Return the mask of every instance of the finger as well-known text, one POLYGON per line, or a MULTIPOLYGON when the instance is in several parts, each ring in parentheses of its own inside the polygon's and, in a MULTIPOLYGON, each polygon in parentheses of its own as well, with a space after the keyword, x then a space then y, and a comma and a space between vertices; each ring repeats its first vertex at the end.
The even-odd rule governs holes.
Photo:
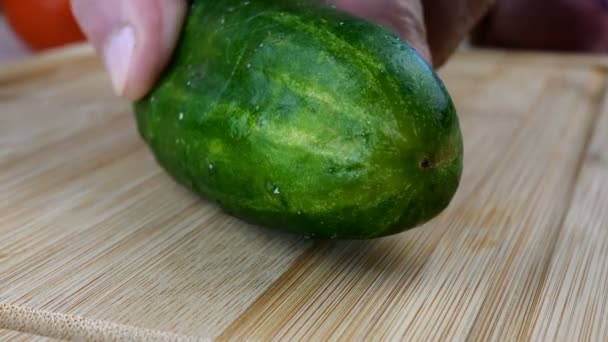
POLYGON ((433 65, 437 67, 441 66, 458 47, 488 10, 494 1, 492 0, 423 0, 424 14, 427 30, 427 37, 433 58, 433 65))
POLYGON ((357 16, 363 17, 379 23, 396 32, 405 40, 416 49, 421 56, 430 63, 432 59, 431 54, 427 42, 424 21, 423 9, 420 0, 397 1, 393 0, 335 0, 330 1, 339 8, 357 16))
POLYGON ((76 18, 84 33, 96 49, 98 53, 103 59, 117 94, 131 100, 138 99, 148 92, 169 60, 179 35, 186 10, 186 0, 180 0, 71 0, 72 9, 76 18))

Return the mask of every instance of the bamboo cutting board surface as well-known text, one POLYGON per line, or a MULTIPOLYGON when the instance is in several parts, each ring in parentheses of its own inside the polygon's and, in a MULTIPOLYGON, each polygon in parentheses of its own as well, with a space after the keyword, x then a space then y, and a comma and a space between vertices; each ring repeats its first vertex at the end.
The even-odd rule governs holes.
POLYGON ((223 214, 218 208, 176 185, 157 165, 136 132, 130 106, 112 95, 109 80, 87 46, 61 51, 0 68, 0 340, 101 339, 324 340, 591 340, 608 341, 608 107, 607 96, 608 62, 602 58, 474 51, 462 51, 440 73, 455 99, 465 139, 465 168, 461 187, 449 208, 431 223, 396 236, 369 241, 343 242, 317 242, 255 227, 223 214))

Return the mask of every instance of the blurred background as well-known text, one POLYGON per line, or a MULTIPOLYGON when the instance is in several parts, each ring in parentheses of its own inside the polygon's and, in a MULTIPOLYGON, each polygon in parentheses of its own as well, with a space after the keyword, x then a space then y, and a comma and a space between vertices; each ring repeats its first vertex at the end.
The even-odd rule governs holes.
MULTIPOLYGON (((603 54, 608 52, 608 0, 496 0, 495 4, 473 33, 471 41, 474 45, 486 47, 519 50, 565 51, 569 52, 603 54)), ((23 57, 46 49, 80 41, 84 39, 70 12, 69 0, 0 0, 0 63, 18 60, 23 57)))
POLYGON ((29 54, 30 52, 28 48, 17 38, 9 26, 4 15, 0 16, 0 63, 12 61, 17 60, 29 54))
POLYGON ((49 49, 63 46, 71 43, 83 41, 84 38, 72 15, 69 4, 69 0, 0 0, 0 63, 12 62, 33 54, 49 49))

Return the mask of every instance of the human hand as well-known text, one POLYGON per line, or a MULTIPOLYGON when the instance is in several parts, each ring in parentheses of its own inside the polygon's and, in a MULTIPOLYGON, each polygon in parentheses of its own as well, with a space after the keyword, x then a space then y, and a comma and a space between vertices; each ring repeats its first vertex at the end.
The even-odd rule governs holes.
POLYGON ((95 48, 98 54, 103 60, 110 75, 115 90, 117 94, 128 99, 138 99, 149 91, 168 62, 179 36, 182 22, 186 11, 186 0, 71 0, 72 10, 84 34, 95 48))
MULTIPOLYGON (((104 61, 118 95, 133 100, 139 99, 149 91, 168 62, 176 43, 187 8, 187 0, 71 0, 73 11, 83 31, 104 61)), ((442 65, 485 12, 492 0, 329 0, 338 7, 352 14, 376 21, 395 31, 406 40, 430 63, 436 67, 442 65)))

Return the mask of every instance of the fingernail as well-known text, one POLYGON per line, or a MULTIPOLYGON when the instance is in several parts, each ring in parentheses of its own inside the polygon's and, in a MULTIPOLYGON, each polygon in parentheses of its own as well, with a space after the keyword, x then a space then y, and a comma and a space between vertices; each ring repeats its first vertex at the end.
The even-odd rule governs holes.
POLYGON ((135 47, 135 30, 130 26, 125 26, 111 34, 107 40, 104 47, 104 60, 112 81, 115 91, 119 96, 123 96, 128 79, 129 71, 131 67, 131 62, 135 47))

